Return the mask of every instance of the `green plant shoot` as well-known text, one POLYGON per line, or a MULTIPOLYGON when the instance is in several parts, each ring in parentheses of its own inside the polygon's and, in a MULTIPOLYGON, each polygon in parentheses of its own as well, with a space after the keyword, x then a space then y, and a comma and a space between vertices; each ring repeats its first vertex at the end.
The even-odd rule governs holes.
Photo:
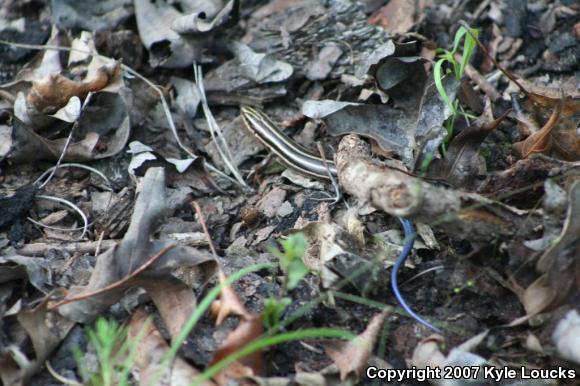
POLYGON ((445 155, 447 145, 451 139, 453 134, 455 121, 459 114, 469 117, 474 117, 461 110, 457 100, 452 102, 447 93, 443 84, 444 72, 444 65, 447 64, 446 73, 451 73, 457 80, 461 80, 464 74, 466 68, 473 54, 476 44, 476 40, 478 33, 478 29, 470 29, 470 34, 465 27, 461 26, 456 32, 452 50, 437 49, 438 59, 435 63, 433 71, 435 86, 444 103, 452 110, 452 116, 446 121, 445 126, 447 131, 447 135, 442 144, 442 151, 445 155), (457 62, 456 55, 463 40, 463 46, 461 60, 457 62))
MULTIPOLYGON (((446 63, 450 65, 452 74, 459 80, 464 76, 465 69, 473 54, 476 44, 475 39, 467 31, 465 27, 461 26, 457 31, 455 35, 452 51, 441 49, 437 50, 439 59, 435 62, 434 71, 434 79, 436 88, 442 99, 447 104, 454 114, 458 114, 457 103, 452 103, 443 85, 443 78, 445 74, 443 72, 443 65, 446 63), (456 60, 455 55, 459 48, 462 38, 464 43, 460 63, 456 60)), ((476 37, 478 36, 478 29, 471 29, 471 33, 476 37)))
POLYGON ((290 305, 292 301, 290 298, 286 297, 280 299, 269 297, 271 298, 266 299, 264 304, 263 319, 263 323, 265 328, 269 330, 274 330, 279 326, 284 310, 290 305))
POLYGON ((279 258, 281 268, 286 276, 286 289, 291 290, 295 288, 299 282, 309 271, 308 267, 306 267, 302 260, 307 247, 307 242, 304 234, 300 233, 289 235, 286 240, 282 240, 280 243, 284 251, 280 251, 273 247, 269 249, 273 255, 279 258))
POLYGON ((121 326, 114 320, 108 320, 104 318, 98 318, 95 323, 94 327, 88 329, 86 333, 89 345, 94 351, 99 361, 99 369, 88 369, 83 360, 84 356, 78 348, 72 352, 77 362, 80 374, 85 384, 93 386, 129 385, 129 374, 134 362, 138 344, 142 334, 140 333, 137 339, 128 339, 127 328, 121 326))

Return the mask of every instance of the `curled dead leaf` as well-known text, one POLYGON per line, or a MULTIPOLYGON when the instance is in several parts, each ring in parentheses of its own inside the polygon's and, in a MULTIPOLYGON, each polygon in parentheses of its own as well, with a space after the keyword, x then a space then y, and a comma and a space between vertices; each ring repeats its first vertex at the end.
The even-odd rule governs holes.
MULTIPOLYGON (((228 316, 233 315, 239 316, 245 319, 251 318, 251 315, 244 306, 235 292, 230 285, 225 285, 222 289, 220 295, 220 299, 213 302, 211 308, 212 313, 216 318, 216 325, 220 325, 228 316)), ((222 270, 218 270, 218 276, 219 282, 223 285, 226 280, 226 277, 222 270)))
POLYGON ((339 369, 341 381, 345 381, 350 374, 354 374, 358 380, 364 372, 370 355, 375 345, 381 331, 387 313, 386 311, 376 315, 372 318, 364 332, 359 335, 354 339, 341 344, 337 347, 327 347, 326 352, 333 360, 339 369))
POLYGON ((71 80, 59 74, 51 74, 38 81, 34 81, 32 87, 27 96, 27 103, 37 111, 44 114, 54 112, 67 104, 69 99, 74 96, 83 98, 90 92, 98 91, 107 86, 111 79, 119 74, 120 67, 117 63, 112 65, 105 65, 101 67, 94 73, 92 78, 82 82, 71 80))
MULTIPOLYGON (((187 385, 200 374, 198 371, 178 356, 171 362, 169 366, 164 365, 163 361, 169 350, 168 345, 152 322, 150 317, 142 310, 137 310, 131 318, 129 325, 129 337, 135 340, 138 347, 136 351, 135 362, 135 366, 140 370, 140 385, 152 385, 154 380, 158 384, 173 386, 187 385)), ((215 384, 210 381, 206 381, 199 386, 214 386, 215 384)))
MULTIPOLYGON (((210 364, 210 366, 219 362, 231 354, 240 350, 263 334, 262 314, 250 314, 242 318, 238 327, 231 332, 215 353, 210 364)), ((260 375, 262 372, 262 354, 259 350, 232 363, 222 370, 214 379, 219 385, 225 385, 229 379, 235 379, 255 375, 260 375)))
POLYGON ((552 137, 551 135, 552 131, 558 122, 562 109, 562 105, 560 102, 553 111, 549 119, 546 123, 539 131, 534 133, 524 140, 524 141, 514 144, 514 148, 518 154, 519 153, 522 158, 526 158, 532 154, 537 153, 542 153, 546 154, 550 151, 552 142, 552 137))

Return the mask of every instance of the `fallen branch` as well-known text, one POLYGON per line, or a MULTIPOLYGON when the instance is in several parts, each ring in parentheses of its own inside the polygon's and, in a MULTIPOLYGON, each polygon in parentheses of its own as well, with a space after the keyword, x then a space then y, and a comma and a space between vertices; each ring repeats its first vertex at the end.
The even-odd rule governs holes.
POLYGON ((410 218, 436 227, 454 237, 474 241, 490 242, 498 238, 530 237, 540 229, 541 217, 538 212, 520 210, 473 193, 468 193, 437 186, 371 161, 369 144, 354 135, 347 135, 341 140, 337 154, 337 165, 339 181, 346 192, 356 197, 363 203, 370 203, 377 208, 394 216, 410 218))
MULTIPOLYGON (((32 243, 24 245, 21 249, 15 250, 19 255, 28 256, 45 256, 48 251, 56 249, 69 254, 94 254, 100 247, 100 250, 107 250, 118 244, 122 240, 118 239, 105 239, 107 240, 98 241, 55 243, 32 243)), ((190 232, 188 233, 173 233, 166 235, 167 239, 173 240, 185 245, 196 247, 207 246, 208 242, 205 236, 202 232, 190 232)))

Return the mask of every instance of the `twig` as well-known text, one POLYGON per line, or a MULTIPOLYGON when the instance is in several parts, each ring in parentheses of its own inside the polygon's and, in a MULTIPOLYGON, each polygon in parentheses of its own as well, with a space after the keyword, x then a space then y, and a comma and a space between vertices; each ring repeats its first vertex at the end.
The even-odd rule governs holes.
MULTIPOLYGON (((485 77, 481 75, 477 69, 468 63, 465 68, 465 72, 470 79, 479 86, 482 91, 494 102, 501 98, 500 93, 489 83, 485 77)), ((461 56, 458 54, 455 55, 456 60, 461 61, 461 56)))
POLYGON ((340 200, 342 196, 341 193, 340 187, 336 179, 331 172, 329 168, 324 149, 321 144, 318 141, 316 144, 327 173, 328 176, 333 186, 335 191, 335 195, 334 200, 331 205, 337 204, 340 200))
POLYGON ((95 257, 99 255, 102 246, 105 233, 104 229, 103 231, 102 230, 97 241, 97 243, 94 254, 95 256, 95 257))
POLYGON ((48 311, 52 311, 66 304, 86 299, 109 291, 116 288, 120 287, 125 284, 130 280, 141 273, 148 268, 164 254, 170 249, 175 247, 177 244, 171 244, 160 251, 156 254, 152 256, 140 267, 128 275, 121 279, 117 281, 112 283, 105 287, 98 290, 79 295, 71 298, 65 299, 54 304, 48 307, 48 311))
MULTIPOLYGON (((85 254, 98 254, 99 250, 106 250, 112 248, 122 240, 118 239, 104 239, 101 241, 65 242, 45 243, 32 243, 26 244, 15 252, 20 255, 29 256, 38 256, 45 255, 48 250, 55 249, 72 254, 74 253, 85 254)), ((167 235, 168 239, 187 245, 196 247, 207 246, 207 241, 205 236, 200 232, 193 232, 188 234, 178 233, 171 233, 167 235)))
MULTIPOLYGON (((71 254, 76 253, 84 254, 87 253, 92 254, 97 250, 99 242, 97 241, 88 241, 86 242, 62 243, 32 243, 26 244, 20 249, 17 250, 18 254, 26 256, 36 256, 43 255, 48 251, 52 249, 57 249, 71 254)), ((109 249, 118 244, 121 240, 110 239, 102 241, 101 246, 102 249, 109 249)))
POLYGON ((510 73, 502 67, 496 59, 492 56, 484 45, 480 41, 471 31, 471 27, 464 21, 458 22, 465 28, 467 32, 475 41, 478 46, 483 52, 494 64, 506 77, 517 85, 521 92, 527 95, 528 93, 527 89, 510 73))
POLYGON ((212 253, 216 259, 217 260, 218 259, 218 255, 214 246, 205 221, 203 214, 199 205, 196 201, 192 201, 191 205, 192 205, 197 214, 199 218, 200 223, 208 241, 209 246, 212 253))

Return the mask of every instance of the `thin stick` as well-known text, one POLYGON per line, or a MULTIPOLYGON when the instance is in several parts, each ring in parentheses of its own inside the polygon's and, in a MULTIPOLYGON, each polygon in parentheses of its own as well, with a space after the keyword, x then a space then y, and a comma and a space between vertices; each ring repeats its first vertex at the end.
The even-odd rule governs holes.
POLYGON ((121 240, 115 239, 107 239, 100 241, 89 241, 65 243, 30 243, 23 246, 23 248, 19 249, 18 253, 25 256, 31 256, 42 255, 52 249, 57 249, 63 252, 66 252, 70 254, 76 253, 83 254, 89 253, 90 254, 94 254, 100 246, 101 249, 108 249, 113 247, 118 244, 121 240))
POLYGON ((517 85, 520 89, 520 91, 527 95, 528 93, 527 89, 511 74, 500 65, 497 61, 489 52, 485 46, 481 43, 477 37, 473 35, 471 31, 471 27, 464 21, 458 22, 465 28, 467 32, 475 41, 478 46, 483 52, 506 77, 517 85))
POLYGON ((215 258, 218 259, 218 255, 214 246, 205 221, 203 214, 199 205, 196 201, 192 201, 191 205, 192 205, 197 214, 199 218, 200 223, 208 241, 209 246, 215 258))
MULTIPOLYGON (((477 69, 468 63, 465 68, 465 72, 470 79, 477 85, 478 85, 483 92, 494 102, 501 98, 500 93, 490 84, 486 78, 481 75, 477 69)), ((461 62, 461 56, 457 53, 454 58, 459 62, 461 62)))
POLYGON ((66 304, 86 299, 109 291, 116 288, 120 287, 125 284, 130 280, 141 273, 148 268, 164 254, 169 250, 175 247, 177 244, 171 244, 160 251, 156 254, 152 256, 139 268, 123 278, 101 289, 97 290, 60 301, 49 307, 48 308, 50 312, 66 304))

